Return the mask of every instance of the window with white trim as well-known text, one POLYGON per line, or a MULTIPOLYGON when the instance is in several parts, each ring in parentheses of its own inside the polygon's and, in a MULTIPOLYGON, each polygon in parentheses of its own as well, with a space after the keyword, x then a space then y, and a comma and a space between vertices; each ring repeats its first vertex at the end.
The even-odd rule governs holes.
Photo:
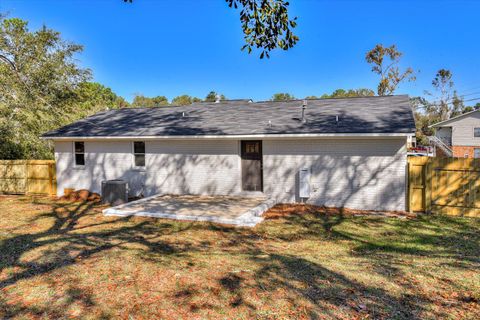
POLYGON ((74 151, 75 165, 78 166, 84 166, 85 164, 85 149, 84 142, 81 142, 78 141, 74 142, 74 151))
POLYGON ((145 142, 141 141, 136 141, 134 142, 133 143, 134 165, 136 167, 145 167, 145 142))
POLYGON ((474 130, 474 137, 476 138, 480 138, 480 127, 475 127, 474 130))

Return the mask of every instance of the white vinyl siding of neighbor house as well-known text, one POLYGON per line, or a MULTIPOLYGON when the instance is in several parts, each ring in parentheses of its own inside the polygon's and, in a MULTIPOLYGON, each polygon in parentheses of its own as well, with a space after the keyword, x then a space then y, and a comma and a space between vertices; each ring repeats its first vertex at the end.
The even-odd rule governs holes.
MULTIPOLYGON (((358 139, 315 139, 263 140, 263 165, 264 193, 275 198, 281 202, 298 202, 298 170, 305 168, 311 169, 311 182, 312 196, 307 201, 312 204, 363 209, 392 210, 405 210, 406 138, 376 139, 372 138, 358 139)), ((241 194, 241 171, 240 140, 158 140, 146 141, 145 170, 137 170, 133 165, 132 141, 85 141, 85 166, 77 169, 74 165, 72 142, 55 142, 55 153, 57 164, 57 182, 59 196, 65 188, 88 189, 94 192, 101 192, 101 181, 112 179, 123 179, 129 182, 131 195, 178 194, 232 195, 241 194)))
POLYGON ((333 139, 329 140, 267 140, 263 141, 264 159, 264 192, 273 196, 281 202, 298 202, 298 171, 304 168, 310 169, 311 177, 310 184, 312 193, 307 202, 312 204, 336 207, 346 207, 362 209, 387 210, 405 210, 406 168, 406 139, 364 139, 360 140, 333 139))
POLYGON ((480 112, 473 112, 473 113, 451 120, 453 121, 446 122, 443 126, 452 128, 452 146, 480 146, 480 137, 474 137, 474 128, 480 128, 480 112))

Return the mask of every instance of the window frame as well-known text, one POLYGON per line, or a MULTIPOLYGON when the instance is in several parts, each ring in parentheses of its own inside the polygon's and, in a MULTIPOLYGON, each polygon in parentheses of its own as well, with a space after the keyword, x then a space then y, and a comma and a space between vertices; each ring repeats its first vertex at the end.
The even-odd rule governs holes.
POLYGON ((479 138, 480 138, 480 127, 473 127, 473 137, 478 139, 479 138), (475 133, 475 132, 477 128, 479 134, 477 137, 475 133))
POLYGON ((133 168, 139 170, 145 170, 146 164, 146 145, 145 141, 132 141, 132 156, 133 168), (143 143, 143 153, 139 152, 135 152, 135 143, 143 143), (137 166, 136 163, 136 159, 137 155, 143 155, 143 166, 137 166))
POLYGON ((480 159, 480 147, 478 148, 474 148, 473 153, 473 158, 476 159, 480 159), (476 157, 476 152, 478 149, 479 157, 476 157))
POLYGON ((79 168, 84 168, 86 164, 85 141, 73 141, 72 145, 73 151, 73 155, 74 167, 79 168), (78 143, 82 143, 83 145, 83 152, 77 152, 76 144, 78 143), (83 155, 83 164, 78 164, 77 161, 77 154, 79 155, 83 155))

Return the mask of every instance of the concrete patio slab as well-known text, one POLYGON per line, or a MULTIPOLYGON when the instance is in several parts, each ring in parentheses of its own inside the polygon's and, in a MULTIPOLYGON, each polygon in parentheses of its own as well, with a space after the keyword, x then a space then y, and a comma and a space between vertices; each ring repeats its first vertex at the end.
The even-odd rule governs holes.
POLYGON ((142 216, 174 219, 178 220, 207 221, 240 226, 246 226, 253 227, 264 219, 260 216, 275 204, 274 200, 263 197, 245 197, 211 196, 175 195, 157 195, 103 210, 104 215, 125 216, 142 216))

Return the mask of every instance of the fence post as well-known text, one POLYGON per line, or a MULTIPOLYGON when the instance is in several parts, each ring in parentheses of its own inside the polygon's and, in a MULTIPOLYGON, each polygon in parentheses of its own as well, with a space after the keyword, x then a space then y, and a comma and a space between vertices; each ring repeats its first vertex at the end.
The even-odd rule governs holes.
POLYGON ((55 188, 54 187, 54 182, 55 184, 54 177, 54 172, 53 168, 54 164, 50 163, 48 163, 49 181, 49 193, 50 195, 54 195, 55 188))
POLYGON ((432 158, 428 158, 426 163, 424 167, 425 179, 425 186, 424 190, 425 194, 424 193, 425 201, 425 212, 427 213, 431 213, 432 203, 432 179, 433 171, 432 158))
POLYGON ((50 188, 50 195, 53 195, 54 186, 53 185, 53 166, 50 162, 49 167, 49 172, 50 188))
POLYGON ((28 193, 28 189, 29 191, 28 186, 28 160, 24 160, 24 164, 25 170, 24 168, 25 180, 25 195, 29 194, 28 193))
POLYGON ((411 169, 411 165, 410 161, 408 161, 409 158, 407 157, 407 202, 406 200, 407 206, 407 211, 411 213, 413 212, 411 202, 412 193, 411 190, 412 186, 411 179, 411 172, 410 167, 411 169))

